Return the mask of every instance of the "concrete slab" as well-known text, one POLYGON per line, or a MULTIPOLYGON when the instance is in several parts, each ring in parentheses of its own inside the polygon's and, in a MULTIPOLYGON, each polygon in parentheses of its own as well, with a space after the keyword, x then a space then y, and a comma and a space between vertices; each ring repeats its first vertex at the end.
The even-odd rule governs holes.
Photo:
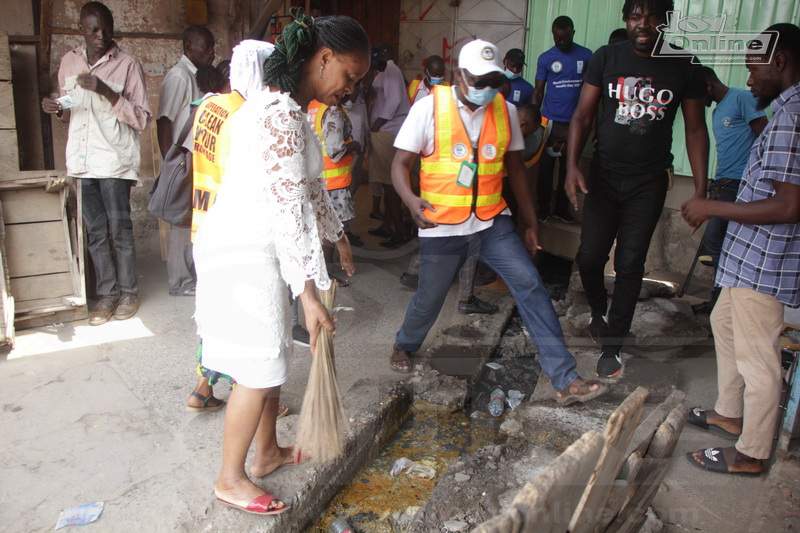
MULTIPOLYGON (((62 509, 93 501, 107 502, 98 522, 83 527, 85 531, 130 531, 144 527, 153 531, 290 531, 269 525, 277 522, 218 507, 213 501, 212 488, 219 467, 224 411, 200 415, 184 411, 185 402, 197 379, 194 370, 198 339, 193 318, 194 299, 167 295, 166 265, 155 255, 138 258, 141 306, 136 318, 89 328, 86 322, 53 325, 18 332, 16 348, 0 364, 0 387, 5 391, 0 419, 8 429, 0 438, 4 450, 2 464, 15 482, 0 484, 0 521, 7 531, 50 531, 62 509)), ((412 294, 396 281, 408 261, 408 251, 368 250, 357 257, 357 274, 348 288, 339 290, 336 305, 353 310, 340 310, 336 346, 338 375, 354 428, 386 421, 377 405, 400 376, 390 371, 388 359, 394 334, 412 294), (357 380, 371 379, 374 386, 353 388, 357 380)), ((311 360, 307 348, 297 348, 282 398, 294 414, 278 421, 278 440, 283 445, 291 445, 311 360)), ((321 486, 319 475, 330 477, 329 490, 335 491, 339 482, 328 473, 300 467, 280 469, 261 484, 277 495, 308 502, 310 480, 321 486)), ((455 314, 455 295, 451 297, 450 313, 443 311, 442 324, 455 314)), ((376 428, 361 434, 363 442, 375 442, 376 428)), ((216 395, 226 399, 229 393, 225 385, 216 386, 216 395)), ((367 245, 380 249, 376 239, 367 245)))

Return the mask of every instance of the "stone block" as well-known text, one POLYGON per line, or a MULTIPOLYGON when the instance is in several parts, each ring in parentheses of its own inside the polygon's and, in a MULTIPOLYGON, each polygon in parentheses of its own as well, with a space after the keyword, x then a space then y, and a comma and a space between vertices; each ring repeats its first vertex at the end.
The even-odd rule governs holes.
MULTIPOLYGON (((636 346, 639 350, 651 352, 663 352, 664 357, 670 357, 669 350, 697 343, 709 337, 709 331, 695 317, 688 302, 659 298, 656 298, 638 303, 626 344, 636 346)), ((678 354, 673 350, 672 357, 678 354)))
POLYGON ((466 380, 451 376, 443 375, 434 370, 413 378, 409 382, 416 397, 441 410, 452 413, 463 409, 466 404, 469 392, 466 380))
POLYGON ((610 384, 611 390, 601 399, 605 402, 617 403, 621 402, 639 386, 646 388, 649 393, 646 403, 660 403, 667 399, 677 388, 679 371, 672 365, 653 361, 646 358, 632 357, 625 357, 623 373, 610 384))

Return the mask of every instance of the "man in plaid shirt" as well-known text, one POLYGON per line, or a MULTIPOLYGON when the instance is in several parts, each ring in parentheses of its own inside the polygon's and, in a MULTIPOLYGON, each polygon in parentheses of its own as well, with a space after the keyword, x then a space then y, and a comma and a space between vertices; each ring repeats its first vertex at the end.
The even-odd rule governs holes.
POLYGON ((756 476, 762 473, 769 458, 778 418, 781 383, 781 369, 778 343, 783 324, 784 306, 800 308, 800 28, 791 24, 774 24, 763 33, 777 32, 777 42, 773 56, 751 54, 747 55, 748 83, 761 108, 770 104, 775 114, 753 146, 735 203, 695 199, 682 204, 682 215, 694 228, 714 215, 731 221, 728 227, 716 280, 722 291, 711 316, 718 365, 718 398, 713 411, 694 408, 687 421, 694 425, 737 441, 735 446, 702 450, 686 455, 693 465, 713 472, 756 476))

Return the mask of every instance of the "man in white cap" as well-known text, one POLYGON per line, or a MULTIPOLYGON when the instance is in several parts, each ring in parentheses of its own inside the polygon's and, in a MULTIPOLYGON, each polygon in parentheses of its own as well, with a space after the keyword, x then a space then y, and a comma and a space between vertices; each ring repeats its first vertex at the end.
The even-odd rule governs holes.
POLYGON ((392 371, 409 373, 411 353, 418 350, 437 318, 455 275, 468 257, 473 256, 485 263, 503 278, 515 299, 524 322, 539 351, 542 369, 551 378, 559 405, 586 401, 605 393, 607 388, 598 382, 584 381, 577 373, 575 359, 565 346, 560 325, 540 276, 531 259, 539 249, 536 214, 527 184, 526 173, 520 154, 524 144, 515 107, 505 101, 498 91, 505 78, 496 45, 475 39, 460 50, 457 75, 453 87, 435 86, 432 94, 414 104, 395 141, 397 152, 392 165, 393 184, 419 227, 421 261, 419 287, 409 305, 390 359, 392 371), (517 235, 502 193, 502 179, 505 168, 527 226, 524 243, 517 235), (417 155, 421 156, 420 197, 414 194, 409 185, 409 171, 417 155))

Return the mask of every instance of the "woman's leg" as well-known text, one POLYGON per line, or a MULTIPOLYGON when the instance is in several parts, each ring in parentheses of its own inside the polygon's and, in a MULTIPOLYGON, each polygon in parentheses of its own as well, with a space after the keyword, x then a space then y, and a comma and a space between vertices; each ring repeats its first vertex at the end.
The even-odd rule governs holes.
MULTIPOLYGON (((266 492, 251 481, 245 471, 245 461, 249 448, 264 415, 264 410, 273 389, 253 389, 237 384, 230 397, 226 414, 224 431, 222 467, 214 489, 217 497, 233 503, 248 502, 263 495, 266 492)), ((272 410, 272 423, 274 431, 276 405, 278 396, 276 394, 272 410)), ((283 507, 283 503, 276 500, 271 504, 270 509, 283 507)))
POLYGON ((251 475, 257 478, 265 476, 284 464, 292 463, 293 459, 293 449, 289 447, 282 448, 278 446, 276 434, 276 425, 277 411, 280 394, 280 386, 270 388, 255 435, 256 444, 254 456, 250 471, 251 475))

